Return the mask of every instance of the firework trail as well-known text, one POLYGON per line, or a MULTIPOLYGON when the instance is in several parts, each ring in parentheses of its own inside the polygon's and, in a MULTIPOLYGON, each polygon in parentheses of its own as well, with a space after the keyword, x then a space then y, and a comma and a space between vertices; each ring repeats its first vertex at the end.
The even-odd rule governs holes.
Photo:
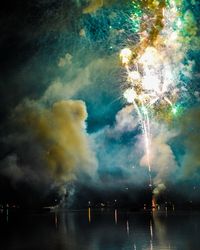
MULTIPOLYGON (((181 62, 187 52, 187 46, 183 47, 183 30, 186 29, 188 17, 184 16, 181 12, 181 4, 172 0, 168 1, 163 0, 161 1, 149 0, 147 1, 133 1, 133 12, 131 17, 131 21, 139 23, 137 32, 139 36, 139 40, 138 44, 122 49, 120 53, 121 62, 125 69, 127 74, 127 86, 123 94, 128 103, 133 104, 138 115, 140 122, 144 138, 146 161, 149 173, 149 186, 152 187, 152 178, 151 153, 150 149, 151 145, 151 122, 152 118, 160 118, 159 115, 161 112, 165 120, 170 120, 176 114, 178 107, 176 104, 179 98, 180 72, 180 68, 181 62)), ((195 33, 195 24, 192 32, 195 33)))

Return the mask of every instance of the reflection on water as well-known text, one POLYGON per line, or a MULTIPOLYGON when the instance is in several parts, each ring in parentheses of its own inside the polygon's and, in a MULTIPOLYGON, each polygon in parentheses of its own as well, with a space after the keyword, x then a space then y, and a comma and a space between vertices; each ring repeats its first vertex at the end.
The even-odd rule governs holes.
POLYGON ((127 235, 129 235, 129 223, 127 219, 126 225, 127 235))
POLYGON ((88 220, 90 224, 91 221, 91 208, 89 206, 88 211, 88 220))
POLYGON ((167 249, 186 250, 200 250, 199 234, 200 230, 200 213, 161 213, 156 212, 150 213, 135 213, 121 212, 117 210, 104 210, 98 211, 90 209, 84 211, 62 212, 56 212, 37 214, 28 214, 18 215, 6 212, 0 215, 0 249, 7 250, 99 250, 162 250, 167 249))
POLYGON ((117 223, 117 209, 114 210, 115 223, 116 225, 117 223))

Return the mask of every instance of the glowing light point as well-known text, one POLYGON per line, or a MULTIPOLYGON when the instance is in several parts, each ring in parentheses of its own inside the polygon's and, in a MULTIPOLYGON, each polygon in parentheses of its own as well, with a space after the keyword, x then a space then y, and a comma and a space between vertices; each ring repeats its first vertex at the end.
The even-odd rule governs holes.
POLYGON ((178 36, 177 32, 172 32, 170 38, 171 41, 173 41, 177 40, 178 36))
POLYGON ((148 113, 147 109, 143 106, 142 109, 143 114, 147 115, 148 113))
POLYGON ((120 58, 122 62, 122 64, 128 64, 131 59, 132 55, 132 51, 128 48, 125 48, 121 50, 120 54, 120 58))
POLYGON ((128 78, 131 80, 139 80, 141 77, 139 72, 137 71, 130 71, 128 74, 128 78))
POLYGON ((124 95, 124 97, 127 101, 129 103, 133 103, 135 98, 135 91, 131 88, 130 88, 126 90, 123 95, 124 95))
POLYGON ((174 115, 177 114, 177 110, 178 112, 177 107, 172 107, 172 112, 174 115))
POLYGON ((181 28, 182 24, 181 20, 179 18, 177 22, 177 27, 180 28, 181 28))
POLYGON ((156 74, 152 74, 148 72, 149 73, 145 75, 142 80, 142 86, 145 88, 143 89, 151 90, 159 92, 159 90, 160 80, 156 74))
POLYGON ((153 47, 148 47, 145 51, 143 55, 140 57, 139 62, 140 63, 144 64, 145 65, 154 65, 159 62, 159 54, 157 50, 153 47))

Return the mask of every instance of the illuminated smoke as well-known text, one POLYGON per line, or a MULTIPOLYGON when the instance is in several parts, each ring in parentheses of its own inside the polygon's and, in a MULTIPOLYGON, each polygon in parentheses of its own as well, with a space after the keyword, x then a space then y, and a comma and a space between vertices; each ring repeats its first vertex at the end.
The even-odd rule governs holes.
POLYGON ((106 6, 110 4, 111 4, 117 0, 89 0, 89 2, 88 6, 83 9, 83 14, 87 14, 94 13, 99 9, 105 5, 106 6))
POLYGON ((200 153, 199 155, 200 147, 200 132, 199 134, 200 128, 200 109, 198 108, 193 108, 189 110, 188 110, 186 114, 180 120, 180 135, 183 139, 182 142, 184 146, 185 150, 182 161, 182 166, 183 170, 181 174, 181 178, 185 178, 189 179, 194 178, 199 178, 200 160, 200 153))
POLYGON ((104 0, 90 0, 90 1, 89 5, 85 8, 83 9, 83 13, 85 14, 94 12, 103 6, 104 2, 104 0))
POLYGON ((52 107, 48 108, 43 107, 35 101, 26 101, 18 106, 14 115, 13 116, 19 127, 19 132, 13 138, 13 143, 19 149, 15 157, 9 160, 9 167, 5 169, 4 174, 12 178, 13 176, 11 169, 15 170, 16 175, 15 178, 16 181, 25 181, 39 183, 39 187, 44 184, 45 188, 50 189, 53 187, 58 188, 61 195, 63 195, 67 192, 66 188, 69 183, 80 178, 91 178, 96 173, 96 162, 95 157, 90 149, 90 145, 85 128, 85 121, 87 118, 87 110, 83 101, 68 100, 54 103, 52 107))

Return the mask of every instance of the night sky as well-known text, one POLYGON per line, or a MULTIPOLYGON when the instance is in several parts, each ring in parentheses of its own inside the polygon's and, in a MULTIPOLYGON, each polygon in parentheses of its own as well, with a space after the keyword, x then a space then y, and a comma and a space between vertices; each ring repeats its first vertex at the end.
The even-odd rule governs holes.
MULTIPOLYGON (((154 15, 154 8, 150 9, 140 1, 118 0, 107 1, 91 0, 21 0, 19 1, 6 1, 1 8, 0 69, 0 117, 1 121, 0 130, 0 203, 14 203, 22 205, 47 204, 64 197, 67 205, 85 206, 89 200, 95 203, 116 199, 121 203, 144 202, 150 189, 148 171, 145 162, 145 150, 142 130, 138 116, 132 104, 128 103, 123 94, 128 87, 126 71, 120 60, 120 51, 125 47, 136 48, 140 42, 140 32, 138 27, 146 19, 154 15), (131 18, 138 10, 138 19, 133 23, 131 18)), ((170 89, 167 94, 169 98, 176 92, 172 99, 176 109, 173 116, 170 112, 171 107, 163 107, 162 102, 156 103, 151 110, 151 128, 152 138, 151 151, 152 179, 160 197, 177 202, 200 202, 200 85, 199 58, 200 54, 199 23, 200 6, 198 1, 190 0, 175 1, 182 20, 178 41, 180 45, 169 57, 172 63, 171 71, 175 74, 172 82, 176 82, 174 89, 170 89), (173 62, 182 54, 179 62, 173 62)), ((179 29, 175 22, 173 29, 179 29)), ((153 36, 146 26, 146 32, 153 36)), ((163 26, 158 31, 162 32, 163 26)), ((142 53, 138 48, 137 53, 142 53)))

